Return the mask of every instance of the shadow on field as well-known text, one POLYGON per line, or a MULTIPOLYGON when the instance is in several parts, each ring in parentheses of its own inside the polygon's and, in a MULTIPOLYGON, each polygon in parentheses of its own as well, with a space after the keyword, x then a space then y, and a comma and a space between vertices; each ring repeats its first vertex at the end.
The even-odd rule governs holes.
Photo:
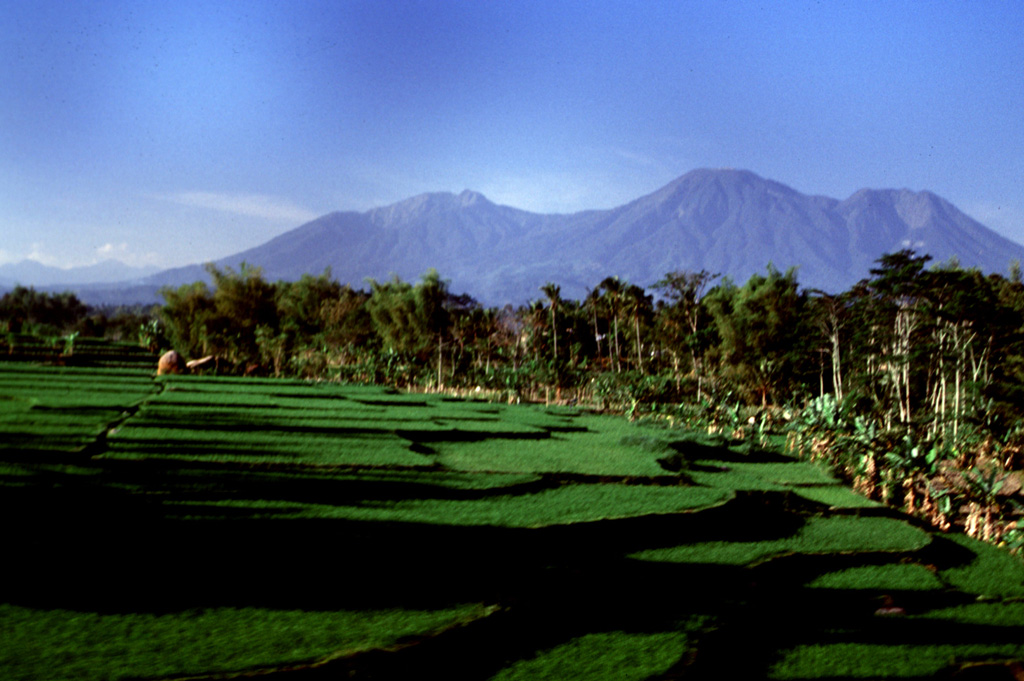
MULTIPOLYGON (((787 556, 753 567, 720 564, 647 562, 624 557, 639 550, 708 541, 755 542, 791 537, 822 507, 785 492, 743 492, 724 505, 691 512, 535 528, 517 528, 272 517, 292 503, 483 497, 495 490, 459 489, 408 478, 374 480, 224 467, 178 467, 169 462, 86 461, 67 454, 33 470, 33 477, 4 477, 0 507, 8 523, 5 545, 7 577, 0 585, 1 601, 29 607, 120 613, 153 613, 217 607, 254 607, 308 611, 394 608, 431 609, 471 602, 498 604, 504 609, 496 615, 392 651, 373 651, 312 667, 273 673, 275 679, 363 678, 392 679, 432 676, 455 680, 486 679, 508 665, 592 632, 662 632, 701 617, 710 623, 672 669, 658 678, 719 679, 724 669, 737 678, 764 678, 780 652, 802 645, 904 645, 911 651, 935 645, 1015 644, 1024 639, 1023 627, 960 623, 927 618, 929 610, 966 605, 975 597, 949 588, 930 591, 814 589, 805 586, 819 575, 849 567, 914 561, 940 570, 970 563, 976 556, 953 542, 938 540, 914 554, 874 553, 787 556), (270 498, 279 504, 270 509, 217 506, 218 500, 270 498), (894 601, 907 615, 880 617, 878 607, 894 601), (190 501, 187 506, 167 505, 167 501, 190 501)), ((542 477, 510 488, 524 494, 567 481, 542 477)), ((721 460, 705 449, 685 450, 695 460, 721 460)))
MULTIPOLYGON (((863 674, 842 677, 822 673, 835 666, 829 660, 828 646, 837 646, 836 650, 861 648, 857 654, 865 658, 879 654, 892 661, 886 676, 917 679, 1016 679, 1010 667, 1001 663, 972 667, 970 663, 990 658, 982 651, 976 660, 959 658, 947 651, 958 646, 1017 648, 1024 639, 1024 626, 1007 626, 994 623, 959 622, 945 617, 928 618, 931 612, 978 604, 977 596, 946 588, 931 590, 810 588, 805 585, 822 574, 854 567, 897 564, 908 559, 905 554, 863 553, 855 555, 797 555, 782 557, 747 570, 747 591, 723 613, 718 627, 704 637, 698 654, 685 665, 685 678, 717 678, 725 668, 738 678, 762 678, 794 648, 821 650, 822 658, 803 675, 788 673, 784 678, 830 680, 863 678, 863 674), (935 671, 914 671, 931 666, 935 671)), ((933 568, 945 569, 969 563, 975 556, 951 542, 939 542, 915 554, 917 560, 936 562, 933 568)))
POLYGON ((725 443, 713 444, 696 440, 681 439, 667 443, 676 453, 667 459, 674 462, 681 467, 691 466, 699 461, 716 461, 726 463, 794 463, 793 457, 779 453, 744 445, 743 449, 739 451, 725 443))
POLYGON ((378 406, 390 408, 395 407, 419 407, 424 408, 432 406, 427 400, 407 399, 383 399, 379 400, 364 398, 352 398, 353 401, 368 406, 378 406))
MULTIPOLYGON (((134 426, 176 431, 192 434, 198 432, 213 432, 233 435, 242 434, 250 435, 263 433, 280 434, 285 428, 291 440, 311 436, 324 436, 343 439, 349 437, 393 435, 412 442, 478 442, 488 440, 533 440, 550 438, 552 432, 572 432, 570 428, 545 427, 534 430, 503 430, 496 428, 489 430, 468 430, 453 426, 440 426, 418 429, 364 426, 348 426, 340 425, 318 426, 288 423, 244 422, 215 415, 185 423, 171 418, 156 418, 148 415, 143 419, 135 421, 134 426)), ((212 442, 191 436, 173 441, 173 446, 186 446, 196 449, 212 442)), ((126 443, 133 446, 169 444, 166 437, 152 439, 134 438, 126 443)), ((357 422, 364 423, 373 419, 359 418, 357 422)), ((259 443, 258 436, 246 438, 259 443)), ((212 441, 221 445, 225 444, 222 439, 212 441)))
MULTIPOLYGON (((57 466, 51 471, 37 470, 31 483, 5 487, 1 502, 5 517, 12 518, 6 543, 13 578, 0 586, 9 601, 29 605, 134 612, 226 605, 308 609, 355 607, 432 607, 469 601, 504 602, 526 598, 552 569, 599 573, 627 553, 646 548, 715 539, 739 541, 784 537, 798 530, 803 520, 780 503, 765 508, 761 495, 744 495, 725 505, 693 513, 648 516, 532 529, 321 519, 273 519, 274 512, 288 511, 288 503, 366 503, 394 499, 481 498, 494 490, 451 488, 414 481, 322 479, 312 475, 284 478, 280 473, 196 471, 177 488, 166 483, 174 474, 167 465, 147 467, 136 462, 107 462, 103 471, 57 466), (214 505, 218 500, 276 499, 270 509, 214 505), (168 505, 167 501, 189 501, 187 505, 168 505), (140 576, 142 586, 128 586, 140 576)), ((543 478, 500 489, 504 493, 527 493, 557 486, 565 481, 543 478)))

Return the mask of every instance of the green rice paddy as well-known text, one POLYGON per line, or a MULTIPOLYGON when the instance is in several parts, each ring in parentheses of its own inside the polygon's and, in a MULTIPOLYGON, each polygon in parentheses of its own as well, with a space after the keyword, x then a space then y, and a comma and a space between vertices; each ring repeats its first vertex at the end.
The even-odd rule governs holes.
POLYGON ((0 597, 0 679, 165 679, 315 672, 327 678, 585 679, 752 678, 948 678, 956 674, 1003 673, 1024 659, 1024 569, 1019 558, 959 535, 943 535, 858 496, 817 466, 748 445, 736 447, 697 434, 647 428, 577 409, 485 403, 360 386, 217 377, 156 377, 136 364, 50 367, 0 362, 0 483, 8 572, 0 597))
POLYGON ((685 631, 642 633, 616 631, 591 633, 578 637, 547 650, 540 651, 533 657, 515 662, 494 676, 495 681, 582 679, 614 679, 642 681, 665 672, 678 661, 679 651, 686 649, 688 642, 685 631))
POLYGON ((350 611, 276 610, 257 608, 225 608, 193 609, 167 613, 115 614, 54 609, 42 610, 6 605, 0 607, 4 645, 0 653, 0 666, 7 679, 24 678, 76 679, 147 678, 185 674, 197 675, 283 666, 296 661, 316 660, 327 655, 342 655, 391 646, 404 637, 428 632, 461 620, 483 617, 487 612, 482 606, 473 605, 425 611, 395 609, 350 611))

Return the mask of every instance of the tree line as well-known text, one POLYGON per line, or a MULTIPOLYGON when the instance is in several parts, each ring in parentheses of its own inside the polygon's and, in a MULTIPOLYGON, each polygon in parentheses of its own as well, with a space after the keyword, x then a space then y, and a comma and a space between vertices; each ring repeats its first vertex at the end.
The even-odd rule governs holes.
MULTIPOLYGON (((291 282, 268 282, 257 267, 208 268, 212 280, 161 290, 165 303, 137 324, 140 341, 196 358, 214 354, 242 373, 379 383, 402 388, 473 391, 499 399, 588 404, 665 424, 676 423, 753 441, 786 432, 792 449, 828 462, 868 495, 905 508, 939 525, 957 523, 990 540, 1020 543, 1023 534, 1018 524, 1024 426, 1024 282, 1017 263, 1006 276, 962 268, 954 261, 932 266, 930 257, 905 250, 881 256, 866 279, 839 293, 802 289, 793 268, 783 273, 770 265, 741 284, 707 271, 671 271, 647 290, 617 277, 605 277, 581 300, 562 298, 559 285, 545 282, 532 302, 516 307, 484 307, 468 294, 456 294, 433 269, 414 282, 369 280, 366 290, 339 284, 328 272, 291 282)), ((68 322, 66 318, 24 313, 29 296, 23 292, 0 300, 0 318, 8 325, 68 322)))
POLYGON ((91 307, 86 305, 72 292, 51 293, 20 285, 16 285, 13 289, 0 296, 0 343, 11 343, 11 338, 19 336, 50 337, 57 338, 74 334, 86 337, 95 337, 134 341, 138 338, 140 326, 156 321, 156 310, 151 306, 144 305, 91 307))
POLYGON ((332 280, 329 272, 292 282, 268 283, 258 269, 243 265, 239 271, 210 268, 212 288, 200 282, 165 291, 160 317, 172 345, 190 356, 219 355, 248 371, 388 384, 403 388, 476 391, 507 400, 539 400, 586 404, 665 424, 676 423, 754 442, 784 432, 793 451, 825 461, 867 495, 913 512, 942 528, 956 523, 980 538, 1021 546, 1020 471, 1024 465, 1024 282, 1018 264, 1006 276, 962 268, 954 261, 931 266, 931 257, 905 250, 881 256, 867 278, 839 293, 802 289, 794 269, 782 272, 770 265, 741 284, 707 271, 672 271, 648 289, 616 277, 603 278, 582 300, 563 298, 558 284, 545 283, 525 306, 485 307, 466 294, 456 294, 433 269, 412 284, 396 278, 368 282, 368 290, 357 290, 332 280))

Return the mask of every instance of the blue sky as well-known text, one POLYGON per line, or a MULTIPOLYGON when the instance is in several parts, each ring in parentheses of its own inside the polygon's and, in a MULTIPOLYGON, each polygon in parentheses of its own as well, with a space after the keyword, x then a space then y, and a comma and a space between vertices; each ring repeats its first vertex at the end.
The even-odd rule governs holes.
POLYGON ((209 260, 244 250, 332 210, 364 210, 425 192, 478 190, 497 202, 544 213, 611 207, 645 194, 698 167, 743 167, 807 193, 844 198, 863 187, 930 189, 1016 242, 1024 239, 1024 4, 1016 0, 795 2, 440 0, 430 2, 149 0, 111 1, 0 0, 0 263, 30 257, 59 266, 84 265, 111 256, 132 264, 172 266, 209 260))

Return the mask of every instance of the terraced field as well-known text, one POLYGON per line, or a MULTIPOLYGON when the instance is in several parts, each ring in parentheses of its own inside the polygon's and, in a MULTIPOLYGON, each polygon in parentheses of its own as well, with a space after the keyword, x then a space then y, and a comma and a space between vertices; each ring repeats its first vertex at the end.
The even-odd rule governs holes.
POLYGON ((1009 554, 961 536, 937 535, 852 493, 819 468, 777 453, 566 409, 500 405, 392 392, 384 389, 270 380, 152 376, 147 369, 0 364, 0 477, 8 569, 0 597, 0 679, 326 678, 578 679, 765 678, 1012 678, 1014 661, 1024 660, 1024 566, 1009 554))

